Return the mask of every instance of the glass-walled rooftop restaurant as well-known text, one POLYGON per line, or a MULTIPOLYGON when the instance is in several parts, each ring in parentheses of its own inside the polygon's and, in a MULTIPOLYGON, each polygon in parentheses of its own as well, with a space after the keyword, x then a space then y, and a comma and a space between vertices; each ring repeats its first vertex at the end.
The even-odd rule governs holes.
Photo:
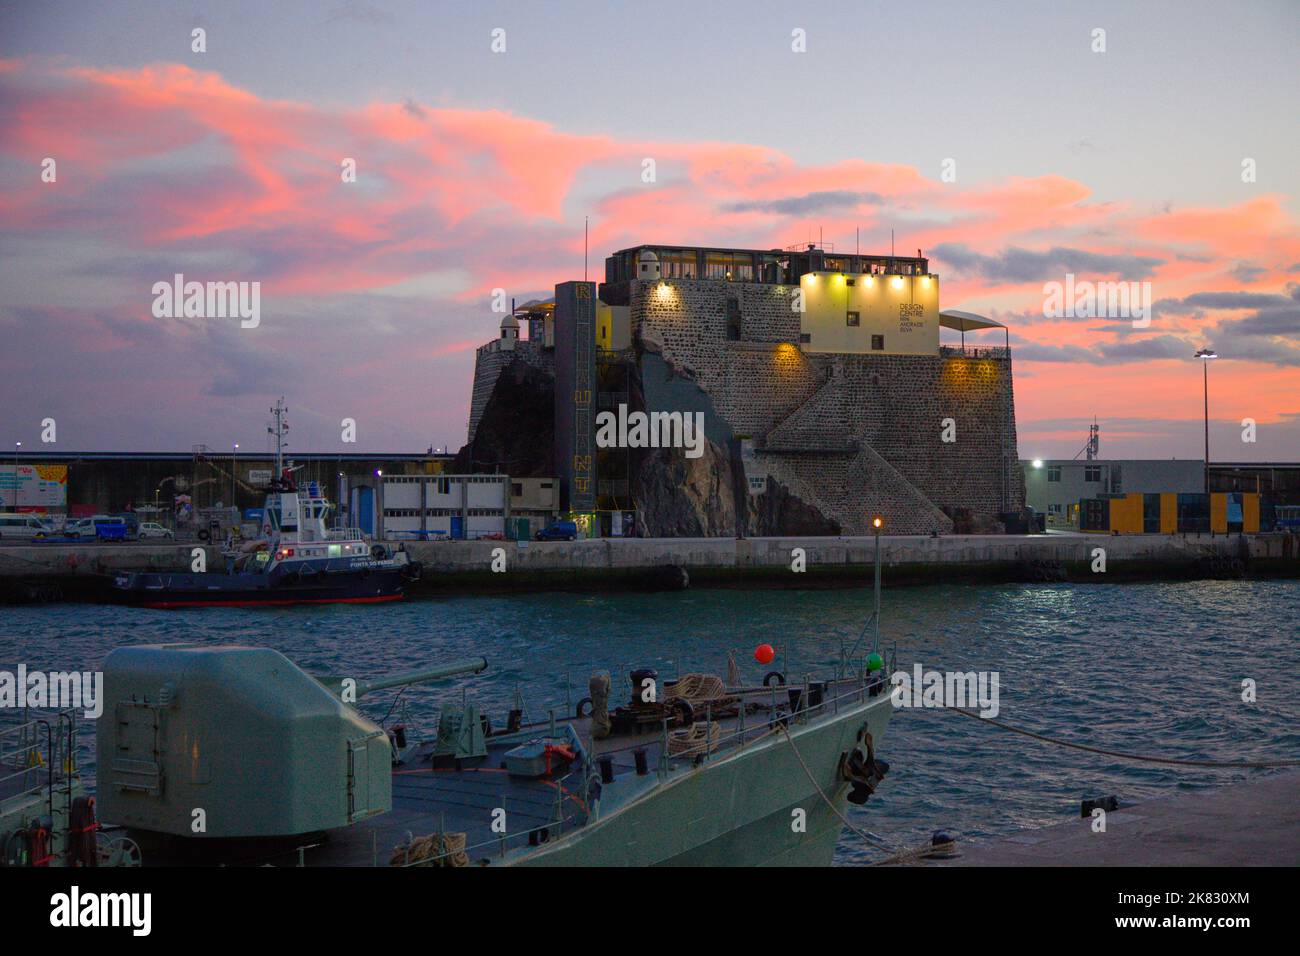
POLYGON ((809 245, 787 250, 757 250, 670 246, 639 246, 617 252, 606 259, 606 284, 614 284, 636 279, 702 279, 771 284, 798 285, 801 276, 809 272, 828 271, 851 274, 898 275, 928 275, 928 259, 920 257, 841 254, 823 247, 809 245), (658 261, 658 275, 653 274, 654 260, 642 259, 642 252, 653 252, 658 261))

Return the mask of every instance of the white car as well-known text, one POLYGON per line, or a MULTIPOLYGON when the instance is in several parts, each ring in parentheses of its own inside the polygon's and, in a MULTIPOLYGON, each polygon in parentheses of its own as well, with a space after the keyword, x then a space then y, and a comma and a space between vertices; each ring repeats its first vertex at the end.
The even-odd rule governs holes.
POLYGON ((155 522, 140 522, 137 536, 141 539, 150 538, 160 538, 173 539, 175 536, 173 531, 155 522))
POLYGON ((17 513, 0 515, 0 539, 15 539, 28 540, 39 537, 45 537, 51 533, 51 528, 34 515, 17 513))

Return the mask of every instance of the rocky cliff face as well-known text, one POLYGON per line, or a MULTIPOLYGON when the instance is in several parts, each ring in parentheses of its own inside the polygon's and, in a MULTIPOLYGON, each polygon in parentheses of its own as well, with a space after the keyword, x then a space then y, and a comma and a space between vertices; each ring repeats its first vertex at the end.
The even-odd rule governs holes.
POLYGON ((788 488, 769 477, 764 492, 756 497, 752 511, 751 534, 755 536, 832 536, 841 534, 840 523, 826 517, 815 507, 792 494, 788 488))
POLYGON ((689 537, 734 536, 737 531, 737 497, 743 500, 739 510, 740 532, 747 536, 807 535, 812 536, 839 535, 841 526, 770 477, 763 493, 753 497, 747 493, 744 478, 739 473, 740 465, 719 446, 710 442, 701 458, 688 460, 680 450, 652 450, 640 458, 633 481, 633 490, 645 535, 689 537))
MULTIPOLYGON (((631 452, 629 483, 642 533, 648 536, 679 537, 734 536, 737 532, 737 500, 741 501, 739 520, 744 535, 834 535, 840 533, 840 525, 797 496, 789 488, 770 477, 762 495, 749 496, 740 460, 726 444, 709 440, 700 458, 688 459, 682 449, 641 449, 631 452)), ((460 449, 451 470, 460 474, 502 472, 521 477, 547 477, 557 474, 553 445, 554 377, 529 363, 515 359, 500 372, 478 422, 474 440, 460 449)), ((639 376, 630 384, 632 407, 645 407, 639 376)))
POLYGON ((686 458, 683 449, 646 449, 633 462, 632 490, 644 535, 652 537, 694 537, 733 536, 736 531, 736 512, 733 488, 735 478, 728 452, 712 442, 706 442, 703 456, 695 459, 686 458))
POLYGON ((518 477, 548 477, 556 474, 553 443, 554 377, 517 358, 501 372, 476 428, 474 441, 461 448, 453 465, 454 472, 461 474, 486 473, 506 473, 518 477))

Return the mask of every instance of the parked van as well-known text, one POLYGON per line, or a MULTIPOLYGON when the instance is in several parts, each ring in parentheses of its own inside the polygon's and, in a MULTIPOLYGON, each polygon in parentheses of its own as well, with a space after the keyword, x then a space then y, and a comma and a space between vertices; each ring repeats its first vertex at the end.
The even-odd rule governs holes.
POLYGON ((14 539, 29 540, 33 538, 42 538, 50 534, 50 527, 35 515, 18 513, 0 515, 0 539, 14 539))
POLYGON ((576 539, 578 533, 576 523, 572 521, 557 521, 536 534, 536 540, 541 541, 566 540, 572 541, 576 539))
POLYGON ((106 515, 96 515, 89 518, 84 518, 69 525, 66 532, 68 536, 76 538, 93 538, 101 540, 133 540, 137 539, 138 525, 133 519, 129 520, 123 517, 106 515))

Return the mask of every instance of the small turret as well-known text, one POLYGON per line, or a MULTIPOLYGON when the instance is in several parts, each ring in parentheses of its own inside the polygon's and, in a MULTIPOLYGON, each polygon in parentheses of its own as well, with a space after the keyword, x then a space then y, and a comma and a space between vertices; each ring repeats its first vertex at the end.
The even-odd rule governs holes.
POLYGON ((662 273, 662 268, 658 255, 650 250, 643 250, 638 256, 638 269, 637 278, 641 280, 653 281, 660 280, 662 273))
POLYGON ((519 337, 519 322, 513 314, 507 314, 501 321, 500 349, 508 351, 514 350, 519 337))

